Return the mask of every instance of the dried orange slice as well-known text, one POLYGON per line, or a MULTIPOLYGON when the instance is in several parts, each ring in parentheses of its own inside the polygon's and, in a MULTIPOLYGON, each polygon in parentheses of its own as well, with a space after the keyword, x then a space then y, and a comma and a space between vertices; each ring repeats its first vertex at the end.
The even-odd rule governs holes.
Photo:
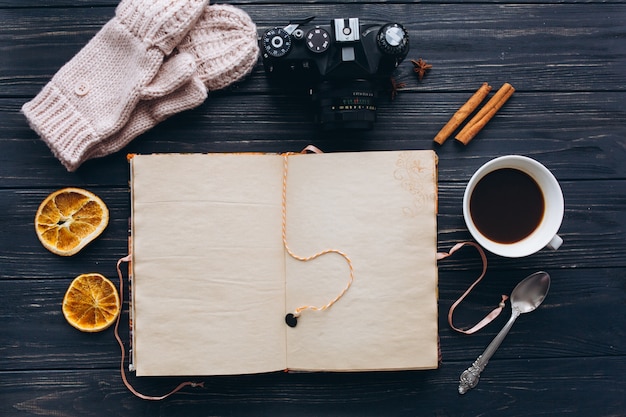
POLYGON ((77 188, 64 188, 53 193, 46 197, 39 207, 35 217, 35 226, 37 235, 44 247, 56 254, 63 256, 70 256, 75 254, 101 234, 108 224, 109 216, 108 208, 101 199, 94 194, 86 190, 77 188))
POLYGON ((112 282, 102 275, 97 273, 90 273, 80 275, 73 280, 64 296, 62 308, 66 320, 74 327, 85 332, 95 332, 103 330, 109 327, 116 319, 120 312, 121 305, 119 296, 116 288, 112 282))

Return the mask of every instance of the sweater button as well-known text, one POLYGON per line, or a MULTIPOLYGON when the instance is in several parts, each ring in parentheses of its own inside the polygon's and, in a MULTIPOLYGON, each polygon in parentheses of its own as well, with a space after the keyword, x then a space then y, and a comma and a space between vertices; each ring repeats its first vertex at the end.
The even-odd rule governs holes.
POLYGON ((87 94, 89 92, 90 88, 89 89, 89 84, 85 82, 80 82, 75 88, 75 94, 79 96, 83 96, 87 94))

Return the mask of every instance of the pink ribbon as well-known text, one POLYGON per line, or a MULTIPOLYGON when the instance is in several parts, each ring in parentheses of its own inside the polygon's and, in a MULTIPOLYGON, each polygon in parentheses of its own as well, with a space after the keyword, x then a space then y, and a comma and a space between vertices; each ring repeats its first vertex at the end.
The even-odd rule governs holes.
POLYGON ((467 290, 463 293, 461 297, 453 303, 448 312, 448 322, 451 328, 458 332, 466 334, 472 334, 483 328, 497 317, 501 312, 505 305, 505 301, 508 299, 508 295, 502 295, 502 299, 498 306, 488 314, 480 321, 469 329, 463 329, 456 327, 453 323, 453 313, 456 308, 474 288, 482 279, 485 275, 487 270, 487 258, 482 248, 477 243, 471 242, 460 242, 451 248, 449 252, 445 253, 437 253, 437 260, 445 259, 466 245, 474 246, 478 251, 481 257, 482 263, 482 271, 480 275, 467 290))
MULTIPOLYGON (((198 383, 189 381, 181 383, 171 391, 169 393, 159 396, 150 396, 137 392, 127 379, 124 366, 125 358, 125 350, 123 342, 119 334, 119 326, 121 315, 121 311, 117 318, 114 330, 114 334, 121 350, 121 356, 120 371, 122 379, 126 387, 136 396, 142 399, 156 401, 163 400, 187 386, 198 387, 204 387, 203 381, 198 383)), ((120 266, 122 262, 131 263, 131 255, 127 255, 127 256, 118 260, 117 265, 117 271, 119 279, 119 289, 120 305, 123 306, 123 275, 120 266)))

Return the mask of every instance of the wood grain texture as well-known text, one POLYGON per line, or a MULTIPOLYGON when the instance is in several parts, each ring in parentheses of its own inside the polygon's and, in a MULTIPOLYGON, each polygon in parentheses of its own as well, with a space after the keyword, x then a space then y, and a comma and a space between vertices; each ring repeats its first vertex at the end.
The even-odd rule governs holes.
MULTIPOLYGON (((128 396, 115 370, 73 371, 43 371, 27 373, 5 372, 0 383, 0 413, 13 416, 49 415, 62 416, 125 416, 132 415, 187 416, 256 416, 261 415, 284 416, 296 415, 303 416, 334 415, 375 416, 383 415, 412 416, 419 414, 442 416, 474 415, 489 416, 513 415, 517 416, 558 415, 594 415, 619 416, 623 412, 624 402, 620 395, 626 387, 622 376, 626 369, 626 364, 622 358, 584 358, 563 360, 525 359, 494 361, 490 363, 477 388, 462 398, 456 391, 459 373, 467 365, 459 362, 444 365, 440 370, 420 372, 350 374, 313 373, 309 374, 287 374, 283 373, 232 377, 214 377, 206 380, 204 388, 188 389, 162 402, 147 402, 128 396)), ((182 379, 163 378, 135 382, 138 389, 157 395, 169 389, 182 379)))
MULTIPOLYGON (((549 296, 539 310, 530 315, 520 318, 493 360, 518 358, 521 351, 527 359, 557 359, 601 356, 606 357, 625 356, 626 348, 621 342, 626 336, 626 330, 622 325, 626 319, 626 298, 623 292, 623 284, 626 273, 618 269, 560 269, 544 268, 551 273, 552 284, 549 296), (583 318, 576 313, 582 309, 587 313, 583 318)), ((0 281, 0 317, 3 317, 4 331, 0 335, 0 344, 3 353, 0 357, 0 371, 34 371, 39 370, 115 368, 120 359, 120 351, 113 337, 113 329, 94 334, 82 333, 67 325, 61 311, 62 298, 74 275, 55 279, 11 280, 0 281)), ((440 295, 439 307, 441 347, 444 363, 463 361, 470 363, 481 353, 510 315, 509 307, 490 325, 481 332, 471 336, 458 334, 448 327, 446 318, 449 307, 474 280, 479 271, 469 265, 464 271, 448 271, 442 268, 439 287, 440 295)), ((491 270, 478 289, 459 306, 455 315, 455 325, 468 328, 497 305, 501 294, 509 294, 516 282, 535 270, 491 270)), ((96 265, 91 270, 102 273, 117 283, 115 268, 108 265, 96 265)), ((128 313, 126 303, 120 332, 124 340, 128 344, 128 313)), ((474 259, 472 252, 458 255, 462 258, 474 259)))
POLYGON ((452 139, 439 146, 433 142, 432 138, 470 94, 456 93, 441 94, 418 92, 402 93, 393 101, 381 96, 376 129, 366 132, 322 132, 314 123, 308 96, 243 94, 236 90, 231 93, 223 92, 212 96, 199 108, 174 116, 134 141, 122 151, 104 160, 89 161, 75 174, 67 173, 28 125, 19 111, 22 101, 14 99, 0 99, 0 144, 6 151, 0 155, 0 188, 32 186, 34 179, 40 186, 57 186, 68 182, 106 186, 124 184, 128 177, 127 153, 166 152, 215 152, 250 151, 274 152, 297 151, 312 143, 325 151, 381 150, 398 148, 417 149, 435 149, 440 159, 440 182, 467 181, 469 175, 483 163, 504 153, 519 153, 538 159, 552 170, 559 180, 598 179, 626 179, 626 125, 625 92, 583 93, 516 93, 482 132, 466 147, 452 139), (15 158, 16 153, 24 157, 15 158))
MULTIPOLYGON (((626 91, 626 87, 621 83, 626 54, 623 39, 626 23, 618 17, 626 15, 626 5, 622 3, 597 5, 569 4, 550 5, 535 4, 380 4, 344 3, 316 4, 297 4, 294 14, 298 16, 316 16, 323 24, 336 16, 357 16, 366 21, 401 21, 411 35, 410 57, 422 57, 435 66, 419 87, 420 91, 472 91, 484 81, 498 86, 507 81, 520 91, 626 91)), ((0 62, 0 86, 5 94, 31 97, 35 95, 59 68, 73 56, 115 14, 112 7, 89 8, 24 8, 3 10, 3 48, 6 58, 0 62)), ((285 15, 285 5, 268 4, 264 5, 250 4, 241 6, 252 17, 260 31, 281 24, 280 17, 285 15)), ((266 79, 259 64, 246 88, 254 92, 267 90, 266 79)), ((410 87, 418 88, 410 62, 406 61, 400 67, 397 74, 400 81, 411 81, 410 87)))
MULTIPOLYGON (((0 190, 0 207, 5 215, 0 227, 0 233, 12 239, 2 241, 4 260, 0 279, 21 279, 62 278, 95 267, 106 268, 105 272, 114 272, 115 261, 125 255, 127 248, 126 238, 129 214, 130 216, 128 189, 110 189, 90 188, 104 200, 111 212, 109 225, 101 237, 71 258, 58 257, 44 249, 35 235, 33 220, 39 204, 54 188, 34 190, 0 190)), ((599 266, 626 267, 626 236, 623 232, 626 228, 626 198, 619 189, 622 181, 561 181, 567 203, 563 222, 560 233, 565 242, 558 251, 544 250, 530 257, 518 259, 508 259, 489 255, 490 268, 528 268, 536 265, 546 268, 593 268, 599 266), (618 194, 606 192, 614 188, 618 194)), ((461 208, 464 183, 440 184, 438 227, 438 243, 440 251, 447 251, 457 242, 472 238, 465 228, 461 208)), ((443 263, 442 268, 460 268, 468 265, 451 258, 443 263)), ((474 261, 478 260, 477 255, 473 254, 474 261)))
MULTIPOLYGON (((68 173, 28 125, 19 109, 113 16, 118 0, 0 0, 0 309, 0 416, 206 416, 287 415, 502 416, 572 415, 621 416, 626 411, 626 329, 626 61, 626 1, 612 1, 408 1, 351 0, 347 1, 224 1, 246 10, 261 30, 312 14, 321 22, 348 15, 375 22, 397 20, 410 30, 412 59, 423 58, 434 66, 419 83, 408 59, 398 69, 394 77, 407 85, 392 102, 389 90, 382 88, 375 130, 364 132, 321 132, 313 122, 313 107, 304 91, 282 89, 269 82, 259 62, 247 79, 222 91, 212 92, 202 107, 174 116, 132 142, 122 152, 84 164, 76 173, 68 173), (481 263, 474 249, 465 249, 439 263, 439 327, 443 361, 439 370, 420 372, 270 374, 204 378, 205 389, 187 389, 163 402, 146 402, 133 397, 122 384, 118 370, 120 353, 111 328, 99 334, 84 334, 66 324, 59 305, 72 278, 84 272, 99 272, 117 282, 115 261, 126 254, 129 208, 127 153, 167 152, 296 152, 313 143, 326 152, 433 148, 439 156, 438 250, 447 252, 455 242, 470 239, 460 211, 464 188, 471 174, 487 160, 509 153, 531 156, 551 169, 561 184, 565 198, 565 215, 560 232, 565 244, 557 251, 544 250, 523 259, 507 259, 488 254, 489 270, 484 280, 457 310, 454 324, 468 327, 492 309, 525 276, 541 268, 553 276, 549 296, 539 310, 519 319, 483 374, 479 386, 462 398, 456 390, 460 373, 475 360, 508 319, 509 307, 491 324, 472 337, 455 333, 445 321, 449 307, 480 273, 481 263), (65 186, 83 186, 102 197, 111 211, 111 221, 104 234, 73 258, 62 258, 45 251, 34 234, 33 217, 41 200, 52 191, 65 186), (439 147, 431 139, 483 81, 497 88, 506 81, 517 88, 512 98, 467 147, 451 139, 439 147)), ((131 378, 132 383, 147 394, 160 394, 182 381, 177 378, 131 378)), ((127 308, 125 303, 121 335, 128 344, 127 308)))

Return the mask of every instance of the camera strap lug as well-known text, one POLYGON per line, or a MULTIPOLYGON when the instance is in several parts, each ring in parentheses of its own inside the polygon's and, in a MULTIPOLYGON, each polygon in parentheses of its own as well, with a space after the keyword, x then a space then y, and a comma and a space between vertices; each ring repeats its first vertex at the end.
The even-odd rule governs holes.
POLYGON ((315 16, 311 16, 301 20, 291 21, 288 23, 290 24, 283 28, 290 36, 300 25, 305 25, 315 19, 315 16))

